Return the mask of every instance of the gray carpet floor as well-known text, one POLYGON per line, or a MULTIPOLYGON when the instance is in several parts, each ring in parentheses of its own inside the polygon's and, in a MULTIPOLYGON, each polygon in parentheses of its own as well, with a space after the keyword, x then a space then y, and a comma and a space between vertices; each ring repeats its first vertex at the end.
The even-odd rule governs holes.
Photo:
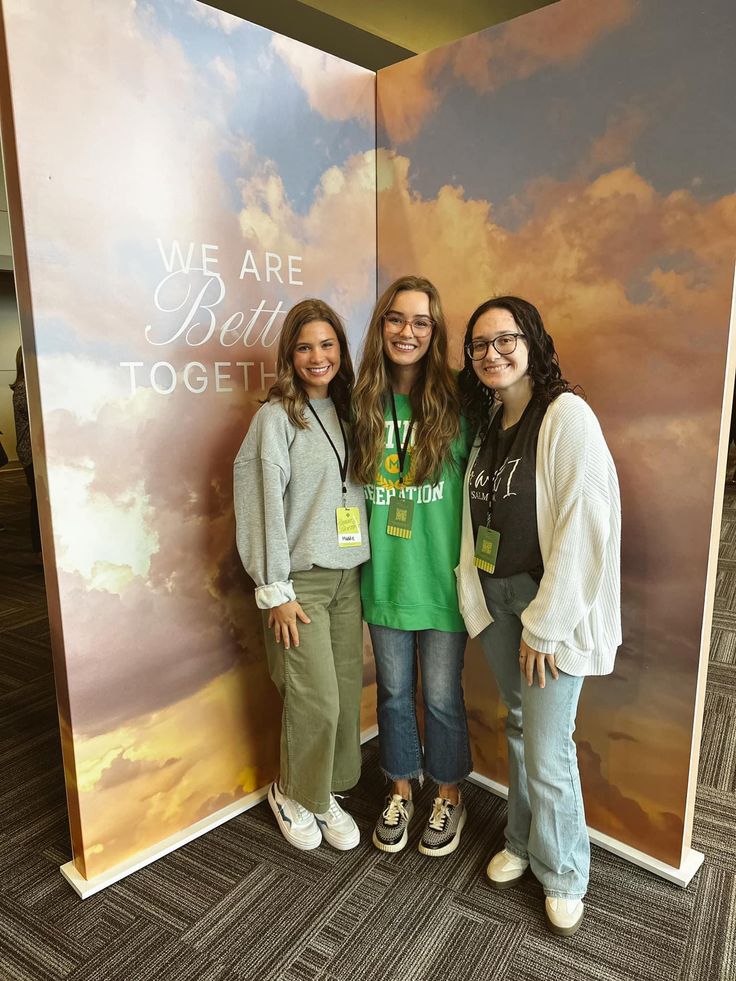
MULTIPOLYGON (((529 876, 515 889, 497 894, 484 883, 484 864, 501 841, 505 803, 471 784, 465 790, 471 816, 459 852, 440 861, 423 858, 415 848, 421 822, 415 820, 409 848, 395 856, 384 856, 370 845, 370 832, 384 789, 374 742, 364 748, 364 775, 348 802, 364 836, 359 848, 343 854, 326 847, 299 854, 284 842, 265 803, 86 901, 79 900, 57 871, 70 855, 42 572, 28 564, 26 490, 21 472, 0 471, 0 615, 0 981, 233 981, 250 978, 265 981, 548 981, 660 981, 735 981, 736 973, 736 489, 729 486, 725 504, 694 843, 706 856, 705 865, 685 891, 594 847, 585 926, 573 939, 558 940, 544 929, 541 888, 529 876)), ((417 800, 420 815, 429 805, 428 787, 417 800)))

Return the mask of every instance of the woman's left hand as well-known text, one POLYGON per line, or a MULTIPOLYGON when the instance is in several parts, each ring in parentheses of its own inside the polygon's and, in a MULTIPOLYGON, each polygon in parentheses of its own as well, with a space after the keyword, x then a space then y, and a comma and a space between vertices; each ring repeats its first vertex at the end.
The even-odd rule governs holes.
POLYGON ((545 688, 545 662, 547 662, 552 677, 556 680, 559 676, 554 654, 543 654, 533 649, 522 639, 520 643, 520 652, 519 659, 521 672, 525 675, 528 685, 532 686, 534 682, 534 669, 536 664, 539 687, 545 688))

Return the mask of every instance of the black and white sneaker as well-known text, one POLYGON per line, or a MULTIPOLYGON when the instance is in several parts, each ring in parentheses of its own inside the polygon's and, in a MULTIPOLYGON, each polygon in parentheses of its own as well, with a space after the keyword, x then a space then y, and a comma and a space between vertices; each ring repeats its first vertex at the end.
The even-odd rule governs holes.
POLYGON ((301 850, 310 850, 319 846, 323 838, 314 815, 295 800, 286 797, 281 790, 276 780, 271 786, 268 796, 268 801, 283 835, 286 840, 295 847, 301 850))
POLYGON ((453 804, 448 798, 436 797, 425 829, 419 844, 419 851, 424 855, 438 857, 450 854, 459 846, 462 829, 466 821, 467 812, 461 797, 458 804, 453 804))
POLYGON ((386 806, 379 817, 374 830, 372 840, 376 848, 385 852, 392 853, 398 852, 406 846, 408 839, 408 826, 414 811, 413 801, 402 798, 399 793, 387 796, 386 806))

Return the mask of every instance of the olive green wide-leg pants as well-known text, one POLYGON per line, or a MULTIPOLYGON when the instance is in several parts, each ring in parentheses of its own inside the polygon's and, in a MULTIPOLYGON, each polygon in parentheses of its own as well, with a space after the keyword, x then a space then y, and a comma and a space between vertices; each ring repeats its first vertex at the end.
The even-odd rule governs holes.
POLYGON ((267 628, 269 611, 262 611, 266 648, 270 675, 283 700, 280 785, 284 793, 316 814, 328 811, 330 793, 347 790, 358 782, 361 765, 360 738, 360 707, 362 687, 363 632, 358 569, 332 570, 314 567, 309 571, 292 574, 296 597, 310 620, 309 625, 298 622, 299 646, 284 650, 283 644, 276 644, 272 629, 267 628))

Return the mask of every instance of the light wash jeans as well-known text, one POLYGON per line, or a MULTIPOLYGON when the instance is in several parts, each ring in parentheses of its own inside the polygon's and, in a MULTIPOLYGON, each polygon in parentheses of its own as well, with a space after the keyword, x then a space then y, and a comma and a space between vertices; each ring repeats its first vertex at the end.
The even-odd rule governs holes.
POLYGON ((422 778, 425 773, 439 784, 455 784, 467 776, 472 767, 462 683, 466 633, 430 630, 408 631, 369 624, 377 671, 380 766, 390 780, 422 778), (415 708, 417 681, 417 648, 420 662, 424 708, 424 756, 420 740, 415 708))
POLYGON ((518 660, 522 627, 520 616, 537 593, 538 585, 527 573, 504 578, 481 577, 488 609, 495 621, 479 635, 480 643, 496 679, 501 696, 508 710, 506 726, 509 762, 508 818, 505 833, 507 850, 522 858, 528 857, 532 871, 549 897, 576 899, 585 896, 589 877, 590 850, 573 733, 578 702, 584 679, 560 672, 557 681, 546 671, 546 687, 542 690, 536 681, 530 688, 522 677, 518 660))

